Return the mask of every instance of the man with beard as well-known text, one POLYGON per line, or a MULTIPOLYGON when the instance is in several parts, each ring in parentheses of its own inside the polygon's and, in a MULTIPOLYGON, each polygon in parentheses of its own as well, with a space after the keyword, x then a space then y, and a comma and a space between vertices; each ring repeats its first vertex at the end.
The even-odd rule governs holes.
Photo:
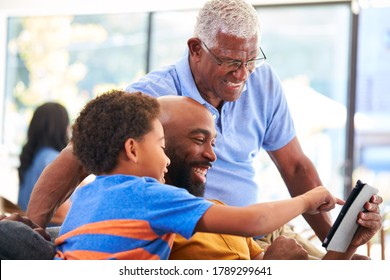
MULTIPOLYGON (((196 196, 203 197, 205 192, 205 186, 207 173, 216 159, 213 147, 218 139, 215 139, 212 133, 212 124, 206 122, 205 115, 209 114, 207 108, 190 98, 177 96, 158 97, 162 113, 159 119, 163 126, 166 139, 166 147, 165 151, 171 162, 165 177, 167 184, 183 187, 196 196)), ((177 234, 170 255, 170 259, 192 259, 233 260, 266 259, 270 260, 281 259, 308 259, 308 253, 295 239, 280 236, 269 246, 265 252, 260 247, 253 239, 234 235, 197 232, 188 240, 177 234)), ((364 237, 364 230, 375 234, 375 229, 359 227, 359 233, 355 237, 348 251, 353 253, 358 246, 362 245, 368 241, 364 237)), ((346 259, 347 254, 332 252, 328 252, 322 259, 346 259)), ((378 196, 374 196, 371 201, 376 200, 373 204, 367 202, 366 207, 372 211, 377 211, 377 205, 382 199, 378 196)), ((372 218, 380 222, 379 214, 375 213, 372 218)), ((222 202, 214 201, 221 204, 222 202)))
MULTIPOLYGON (((207 171, 212 167, 212 163, 217 159, 213 149, 215 138, 202 120, 202 115, 208 113, 206 108, 188 97, 170 97, 160 97, 159 100, 162 110, 160 120, 164 128, 164 132, 167 140, 165 152, 171 160, 171 164, 168 168, 168 172, 165 177, 166 183, 177 186, 183 186, 192 194, 200 197, 204 196, 207 171)), ((177 234, 170 255, 170 259, 249 259, 262 258, 263 251, 253 239, 243 237, 221 234, 201 233, 196 233, 189 241, 177 234), (226 241, 230 246, 225 245, 226 241)), ((296 245, 285 251, 295 257, 299 255, 305 258, 305 251, 294 240, 290 240, 296 245)))

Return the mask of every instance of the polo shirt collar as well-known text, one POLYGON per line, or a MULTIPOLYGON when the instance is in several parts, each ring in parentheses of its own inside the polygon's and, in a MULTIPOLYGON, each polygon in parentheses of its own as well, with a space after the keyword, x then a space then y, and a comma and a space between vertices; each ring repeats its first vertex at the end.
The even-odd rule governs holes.
POLYGON ((181 86, 181 92, 183 96, 186 96, 191 98, 195 100, 201 104, 204 105, 207 103, 200 94, 193 78, 189 63, 189 59, 188 52, 187 50, 187 54, 180 60, 175 65, 181 86))

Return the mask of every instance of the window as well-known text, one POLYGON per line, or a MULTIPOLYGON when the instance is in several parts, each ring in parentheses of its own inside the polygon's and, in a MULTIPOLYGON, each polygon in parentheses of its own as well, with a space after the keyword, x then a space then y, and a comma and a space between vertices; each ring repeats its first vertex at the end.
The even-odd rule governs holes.
POLYGON ((18 185, 16 169, 19 165, 18 159, 22 146, 26 141, 27 128, 33 112, 36 107, 47 101, 56 101, 64 105, 69 112, 71 121, 75 119, 76 115, 88 100, 107 89, 122 87, 145 74, 146 69, 148 13, 125 14, 56 16, 41 16, 9 17, 7 25, 8 29, 8 35, 6 49, 6 81, 3 111, 4 120, 2 124, 2 142, 1 169, 7 180, 5 186, 12 189, 18 185))
POLYGON ((153 14, 153 20, 151 36, 151 65, 150 69, 157 69, 174 63, 186 53, 187 47, 187 40, 192 36, 197 14, 197 10, 188 10, 190 11, 170 12, 161 12, 153 14))
MULTIPOLYGON (((261 45, 267 56, 267 61, 271 64, 282 81, 290 108, 297 128, 298 137, 305 152, 314 163, 324 184, 334 192, 342 197, 343 191, 343 168, 345 153, 346 102, 347 98, 350 26, 350 7, 346 4, 333 4, 331 5, 319 5, 262 7, 258 8, 262 31, 261 45)), ((268 157, 263 155, 259 169, 260 197, 267 199, 281 198, 280 194, 284 193, 284 197, 290 197, 276 168, 268 157)))
POLYGON ((389 90, 390 86, 390 7, 374 8, 376 7, 366 7, 361 10, 359 21, 357 75, 357 101, 355 121, 356 129, 355 170, 354 177, 366 178, 373 185, 379 188, 380 194, 385 200, 384 205, 390 206, 390 102, 389 90))
POLYGON ((147 14, 90 15, 37 17, 11 17, 8 22, 9 30, 7 53, 5 123, 11 125, 4 128, 4 142, 8 144, 12 143, 18 146, 25 140, 25 125, 35 107, 48 100, 55 100, 64 104, 74 117, 86 101, 107 88, 123 86, 144 74, 146 67, 147 33, 147 14), (15 125, 20 128, 15 130, 15 125))

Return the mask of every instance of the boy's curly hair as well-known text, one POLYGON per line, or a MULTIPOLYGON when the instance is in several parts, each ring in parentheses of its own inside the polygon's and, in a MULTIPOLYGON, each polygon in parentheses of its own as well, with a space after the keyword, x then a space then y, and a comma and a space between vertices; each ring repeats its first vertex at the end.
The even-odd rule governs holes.
POLYGON ((140 92, 130 93, 119 90, 112 90, 102 94, 89 102, 85 106, 81 111, 73 126, 72 139, 74 153, 88 172, 96 175, 108 173, 114 169, 118 162, 118 154, 123 150, 125 141, 130 137, 140 142, 144 135, 151 131, 152 127, 152 121, 156 119, 160 112, 160 106, 156 99, 140 92))

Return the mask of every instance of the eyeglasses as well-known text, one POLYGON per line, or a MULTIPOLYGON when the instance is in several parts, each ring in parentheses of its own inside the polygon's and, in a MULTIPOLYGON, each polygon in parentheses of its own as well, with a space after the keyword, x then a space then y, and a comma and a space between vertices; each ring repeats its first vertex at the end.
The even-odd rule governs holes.
POLYGON ((245 67, 251 74, 253 72, 256 67, 260 67, 265 61, 266 60, 266 56, 260 46, 259 48, 262 56, 243 62, 239 60, 231 59, 222 59, 217 56, 208 48, 204 42, 201 42, 202 44, 210 55, 214 58, 217 64, 218 65, 224 70, 228 72, 229 71, 235 71, 240 68, 243 63, 245 67))

